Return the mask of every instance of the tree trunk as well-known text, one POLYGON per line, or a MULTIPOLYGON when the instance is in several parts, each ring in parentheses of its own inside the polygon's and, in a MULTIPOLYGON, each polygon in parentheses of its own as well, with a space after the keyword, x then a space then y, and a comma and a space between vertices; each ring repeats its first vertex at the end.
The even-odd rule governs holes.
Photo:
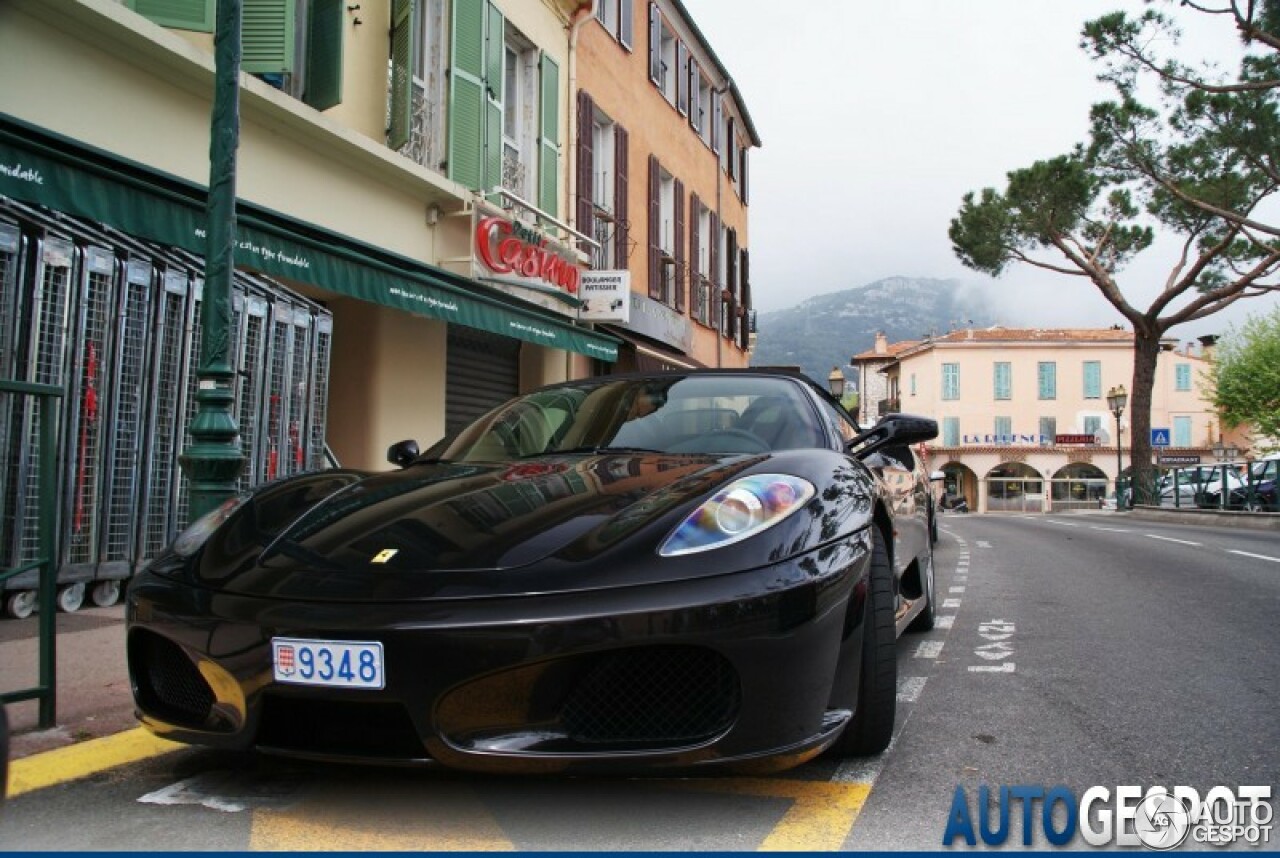
POLYGON ((1151 426, 1151 407, 1157 361, 1160 350, 1160 334, 1147 335, 1135 329, 1134 352, 1134 364, 1131 397, 1129 403, 1131 446, 1130 455, 1130 467, 1133 503, 1159 505, 1160 501, 1156 487, 1157 471, 1153 463, 1150 432, 1151 426))

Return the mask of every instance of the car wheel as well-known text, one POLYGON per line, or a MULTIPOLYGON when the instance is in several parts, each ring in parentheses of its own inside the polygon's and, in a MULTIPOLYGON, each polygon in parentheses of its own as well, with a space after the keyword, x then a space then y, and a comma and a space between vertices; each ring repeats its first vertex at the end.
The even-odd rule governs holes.
POLYGON ((896 708, 897 660, 892 572, 882 536, 878 530, 874 532, 867 601, 864 616, 861 667, 859 672, 857 704, 853 717, 833 746, 833 752, 843 756, 859 756, 879 753, 887 747, 892 737, 896 708))
POLYGON ((924 632, 934 629, 936 622, 936 598, 935 575, 932 544, 930 545, 924 563, 924 567, 921 584, 923 597, 927 602, 919 615, 912 621, 907 630, 911 632, 924 632))

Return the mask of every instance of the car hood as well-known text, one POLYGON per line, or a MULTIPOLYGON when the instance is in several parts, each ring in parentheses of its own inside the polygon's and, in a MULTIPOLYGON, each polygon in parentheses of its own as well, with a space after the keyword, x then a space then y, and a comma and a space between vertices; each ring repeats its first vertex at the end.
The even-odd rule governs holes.
MULTIPOLYGON (((691 558, 657 561, 656 547, 698 501, 738 474, 769 468, 770 455, 724 457, 650 454, 549 457, 514 464, 421 463, 392 473, 324 472, 262 488, 210 538, 189 569, 201 583, 233 593, 343 600, 456 597, 588 588, 690 576, 691 558), (524 571, 537 564, 537 575, 524 571)), ((800 533, 787 536, 794 551, 807 549, 814 540, 803 535, 812 516, 795 515, 800 533)), ((755 564, 763 561, 756 544, 755 564)))

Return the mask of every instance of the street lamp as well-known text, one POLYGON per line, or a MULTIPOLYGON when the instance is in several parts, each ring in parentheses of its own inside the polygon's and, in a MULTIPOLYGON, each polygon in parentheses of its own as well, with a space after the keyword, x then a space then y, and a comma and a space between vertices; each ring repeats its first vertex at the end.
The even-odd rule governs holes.
POLYGON ((1127 393, 1123 385, 1109 389, 1106 399, 1109 407, 1116 419, 1117 434, 1117 473, 1115 482, 1116 490, 1116 510, 1122 509, 1122 501, 1120 493, 1120 482, 1122 469, 1121 434, 1121 419, 1127 403, 1127 393))
POLYGON ((1212 448, 1213 453, 1217 461, 1221 463, 1233 461, 1238 457, 1239 451, 1235 445, 1225 445, 1220 436, 1218 441, 1212 448))
POLYGON ((827 380, 828 384, 828 388, 833 397, 839 400, 843 397, 846 382, 845 377, 838 366, 834 366, 827 380))

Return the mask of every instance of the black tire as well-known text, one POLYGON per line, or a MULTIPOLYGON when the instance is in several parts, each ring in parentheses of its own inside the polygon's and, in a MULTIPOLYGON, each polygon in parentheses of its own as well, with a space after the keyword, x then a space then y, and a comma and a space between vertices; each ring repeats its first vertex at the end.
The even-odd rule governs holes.
POLYGON ((882 536, 877 530, 874 535, 866 607, 863 623, 862 655, 858 683, 858 699, 853 716, 831 750, 838 756, 864 756, 882 752, 891 741, 896 711, 897 657, 892 572, 882 536))
POLYGON ((908 627, 907 632, 926 632, 932 630, 936 624, 936 571, 934 567, 934 550, 930 543, 926 557, 927 568, 921 570, 921 579, 922 597, 926 599, 926 603, 921 613, 916 616, 908 627))

